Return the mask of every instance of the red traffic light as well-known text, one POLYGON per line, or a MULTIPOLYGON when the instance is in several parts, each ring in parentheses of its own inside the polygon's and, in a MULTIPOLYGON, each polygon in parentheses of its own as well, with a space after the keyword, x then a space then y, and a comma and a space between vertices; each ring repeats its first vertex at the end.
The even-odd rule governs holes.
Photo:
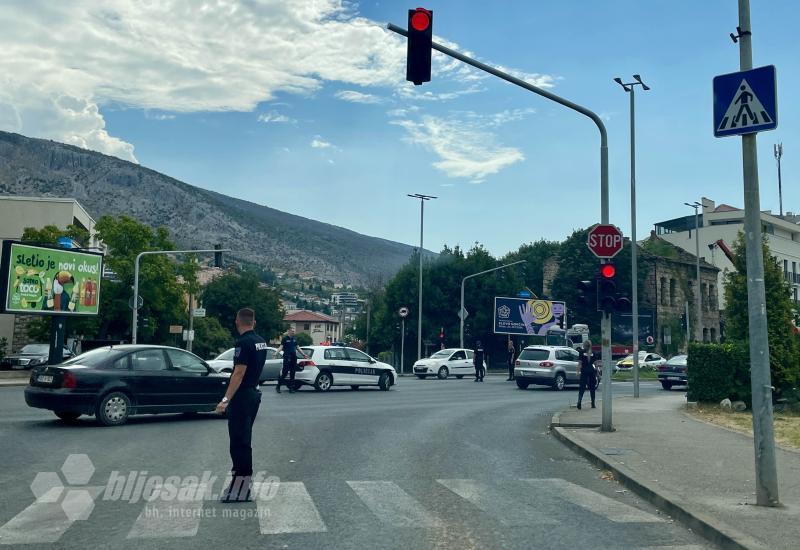
POLYGON ((601 266, 601 276, 607 279, 610 279, 614 277, 616 273, 616 267, 612 264, 608 263, 601 266))
POLYGON ((411 25, 413 29, 420 32, 425 31, 429 27, 431 20, 429 11, 422 8, 417 8, 415 13, 411 16, 411 25))

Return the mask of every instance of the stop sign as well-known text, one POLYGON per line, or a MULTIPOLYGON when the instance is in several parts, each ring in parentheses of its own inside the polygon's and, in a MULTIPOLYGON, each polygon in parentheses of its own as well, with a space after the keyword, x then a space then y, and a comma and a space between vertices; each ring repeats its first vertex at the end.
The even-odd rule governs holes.
POLYGON ((604 225, 601 224, 596 226, 589 231, 587 238, 587 246, 597 258, 612 258, 622 250, 623 246, 623 235, 620 229, 613 225, 608 224, 604 225))

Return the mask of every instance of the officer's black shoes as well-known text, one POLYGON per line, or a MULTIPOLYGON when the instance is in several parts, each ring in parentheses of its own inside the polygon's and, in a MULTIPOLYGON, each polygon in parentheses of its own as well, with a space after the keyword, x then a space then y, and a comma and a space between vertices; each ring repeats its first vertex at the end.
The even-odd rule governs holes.
POLYGON ((290 387, 289 389, 289 393, 292 394, 296 392, 296 391, 294 387, 290 387))
POLYGON ((578 402, 577 405, 577 409, 579 409, 579 411, 582 407, 580 402, 578 402))
POLYGON ((477 378, 473 381, 475 382, 479 382, 481 380, 477 378))
POLYGON ((595 404, 593 403, 592 402, 591 408, 596 408, 595 404))
POLYGON ((251 488, 251 481, 249 477, 236 477, 231 480, 230 484, 223 492, 220 498, 220 502, 225 503, 233 503, 250 502, 252 501, 251 488))
POLYGON ((280 394, 281 392, 281 385, 279 384, 277 384, 275 388, 275 391, 280 394))

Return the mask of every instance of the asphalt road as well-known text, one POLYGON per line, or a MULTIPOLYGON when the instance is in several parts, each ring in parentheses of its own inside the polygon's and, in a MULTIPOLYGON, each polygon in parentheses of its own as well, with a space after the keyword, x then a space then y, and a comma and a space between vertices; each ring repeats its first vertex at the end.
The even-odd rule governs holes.
MULTIPOLYGON (((371 389, 275 394, 272 386, 263 386, 264 398, 254 432, 255 469, 263 471, 262 499, 252 503, 224 505, 209 498, 222 490, 229 463, 226 422, 209 414, 190 419, 180 415, 142 416, 121 427, 100 428, 89 417, 71 425, 60 422, 49 412, 27 408, 21 388, 0 388, 0 436, 3 446, 0 473, 0 544, 30 548, 298 548, 414 549, 435 548, 481 549, 502 548, 709 548, 708 543, 638 499, 615 482, 601 479, 601 472, 548 435, 547 425, 553 412, 575 401, 577 390, 554 392, 542 387, 523 391, 501 377, 490 376, 482 385, 469 380, 420 380, 404 378, 389 393, 371 389), (144 487, 151 501, 136 499, 144 487), (83 457, 66 457, 85 454, 95 470, 86 467, 83 457), (30 488, 35 479, 39 501, 30 488), (52 488, 61 479, 66 489, 52 488)), ((630 383, 618 383, 615 391, 631 394, 630 383)), ((660 391, 656 383, 643 383, 642 392, 660 391)))

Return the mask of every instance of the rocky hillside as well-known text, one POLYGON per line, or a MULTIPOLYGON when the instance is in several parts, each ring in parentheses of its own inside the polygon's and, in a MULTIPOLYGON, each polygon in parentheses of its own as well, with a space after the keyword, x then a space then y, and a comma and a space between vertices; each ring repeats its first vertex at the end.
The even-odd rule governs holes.
POLYGON ((409 258, 413 250, 411 246, 373 237, 195 187, 139 165, 94 152, 55 142, 0 131, 0 194, 76 198, 95 219, 106 214, 126 214, 152 226, 167 226, 177 243, 182 247, 211 248, 216 242, 234 250, 233 256, 269 267, 276 271, 311 272, 318 278, 357 284, 372 283, 390 278, 409 258))

